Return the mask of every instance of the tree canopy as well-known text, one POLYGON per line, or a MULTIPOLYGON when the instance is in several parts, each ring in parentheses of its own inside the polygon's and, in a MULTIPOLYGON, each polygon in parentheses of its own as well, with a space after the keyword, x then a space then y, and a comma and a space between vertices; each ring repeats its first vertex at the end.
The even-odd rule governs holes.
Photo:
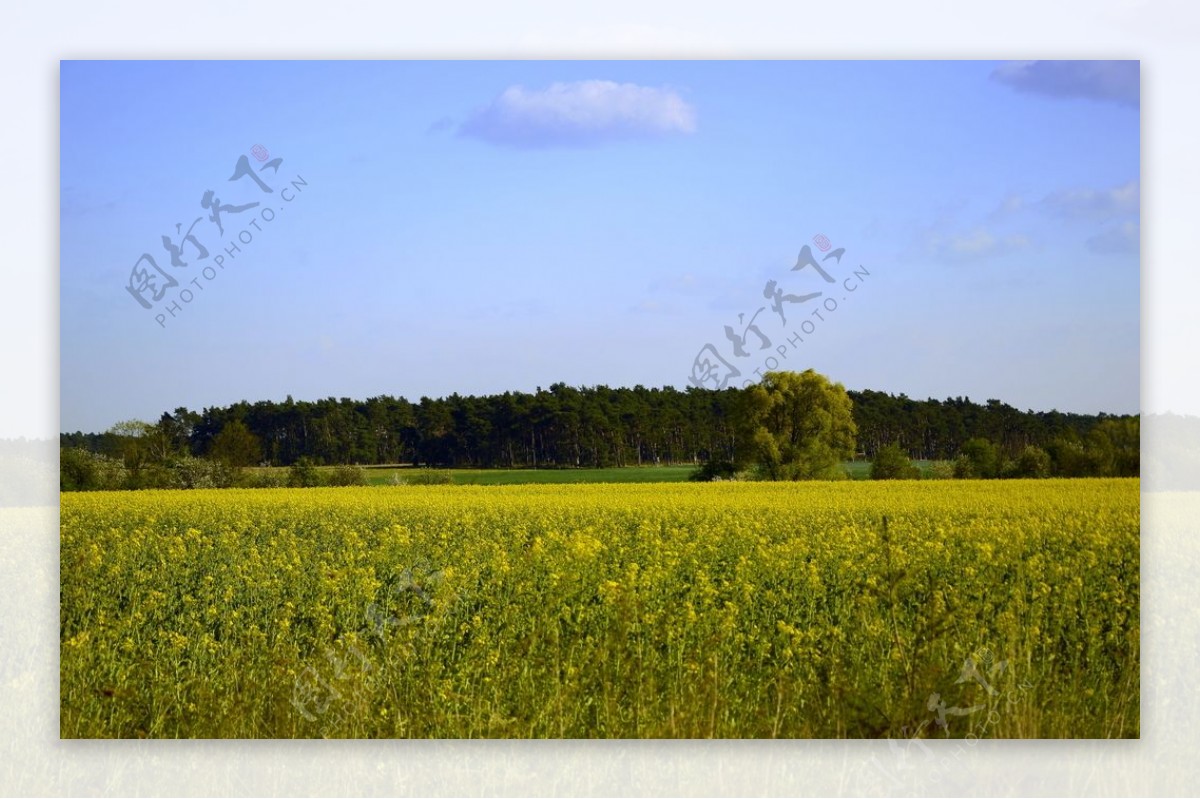
POLYGON ((764 478, 774 480, 831 479, 843 476, 839 464, 854 456, 856 427, 853 418, 851 401, 844 387, 810 369, 802 372, 765 372, 761 383, 745 389, 742 400, 743 447, 738 460, 753 464, 764 478))

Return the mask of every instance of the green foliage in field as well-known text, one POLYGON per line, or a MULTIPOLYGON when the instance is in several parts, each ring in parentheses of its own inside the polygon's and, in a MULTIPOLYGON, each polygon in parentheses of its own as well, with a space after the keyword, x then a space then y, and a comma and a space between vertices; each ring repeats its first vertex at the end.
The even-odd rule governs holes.
POLYGON ((60 453, 60 491, 114 490, 125 487, 128 477, 127 471, 122 461, 102 455, 79 449, 71 449, 63 448, 60 453))
POLYGON ((961 478, 993 478, 1000 475, 1003 462, 999 448, 987 439, 975 438, 966 442, 962 447, 961 452, 955 463, 955 476, 961 478))
POLYGON ((452 486, 66 494, 61 499, 60 725, 63 737, 859 737, 867 736, 1132 737, 1139 735, 1139 486, 1137 480, 1050 481, 763 483, 477 487, 452 486))
POLYGON ((345 465, 335 467, 324 474, 324 484, 331 486, 364 486, 369 484, 365 468, 355 465, 345 465))
POLYGON ((1028 478, 1044 478, 1050 476, 1052 466, 1050 457, 1046 451, 1037 446, 1029 445, 1022 452, 1012 466, 1012 476, 1028 478))
POLYGON ((241 420, 234 420, 225 426, 214 438, 209 455, 212 459, 231 467, 245 467, 254 465, 262 461, 262 445, 258 439, 241 420))
POLYGON ((323 482, 319 471, 309 458, 303 456, 289 467, 287 483, 289 487, 298 488, 308 488, 321 486, 323 482))
POLYGON ((896 479, 916 479, 920 477, 920 469, 912 464, 907 454, 898 444, 892 444, 880 449, 872 463, 870 477, 875 480, 896 479))
POLYGON ((840 467, 841 461, 854 455, 856 429, 852 414, 852 403, 843 387, 810 369, 802 373, 785 371, 765 373, 760 384, 744 389, 739 415, 744 446, 738 456, 742 464, 753 466, 758 477, 767 480, 845 479, 846 474, 840 467))

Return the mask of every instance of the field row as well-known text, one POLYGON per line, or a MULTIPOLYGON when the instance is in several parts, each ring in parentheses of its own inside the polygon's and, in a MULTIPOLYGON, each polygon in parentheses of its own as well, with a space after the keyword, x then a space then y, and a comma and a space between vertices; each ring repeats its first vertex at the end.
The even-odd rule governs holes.
POLYGON ((1041 737, 1130 737, 1139 733, 1139 487, 1137 479, 883 483, 713 484, 295 489, 63 494, 61 505, 61 732, 64 737, 1041 737))

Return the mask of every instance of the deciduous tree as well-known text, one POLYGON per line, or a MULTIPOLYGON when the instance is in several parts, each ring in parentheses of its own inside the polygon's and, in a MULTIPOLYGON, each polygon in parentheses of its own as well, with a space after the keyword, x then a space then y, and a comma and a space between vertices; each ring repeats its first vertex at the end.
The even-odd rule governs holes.
POLYGON ((843 386, 810 369, 802 373, 782 371, 766 373, 759 385, 749 387, 744 393, 741 414, 745 432, 742 438, 746 445, 742 453, 743 460, 756 465, 761 475, 770 480, 834 479, 846 476, 839 463, 854 456, 856 428, 852 414, 852 404, 843 386))

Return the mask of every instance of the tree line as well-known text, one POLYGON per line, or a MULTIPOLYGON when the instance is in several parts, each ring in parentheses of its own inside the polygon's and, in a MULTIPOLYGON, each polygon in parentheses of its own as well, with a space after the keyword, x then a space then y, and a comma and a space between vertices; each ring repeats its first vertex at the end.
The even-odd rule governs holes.
MULTIPOLYGON (((337 399, 243 402, 195 411, 182 407, 163 413, 156 422, 125 421, 102 433, 66 433, 59 436, 62 450, 118 460, 131 471, 181 458, 215 462, 228 467, 355 464, 407 464, 437 467, 597 468, 660 464, 738 463, 754 450, 755 427, 746 423, 748 414, 766 414, 764 394, 754 386, 744 389, 570 387, 557 382, 546 389, 479 396, 422 397, 417 402, 385 395, 362 400, 337 399)), ((838 444, 852 457, 874 460, 885 447, 916 460, 954 460, 968 454, 974 476, 995 476, 1035 448, 1050 457, 1048 472, 1058 475, 1137 474, 1138 417, 1022 411, 992 398, 982 405, 964 397, 921 401, 877 391, 846 391, 837 387, 846 396, 853 434, 838 444)))

